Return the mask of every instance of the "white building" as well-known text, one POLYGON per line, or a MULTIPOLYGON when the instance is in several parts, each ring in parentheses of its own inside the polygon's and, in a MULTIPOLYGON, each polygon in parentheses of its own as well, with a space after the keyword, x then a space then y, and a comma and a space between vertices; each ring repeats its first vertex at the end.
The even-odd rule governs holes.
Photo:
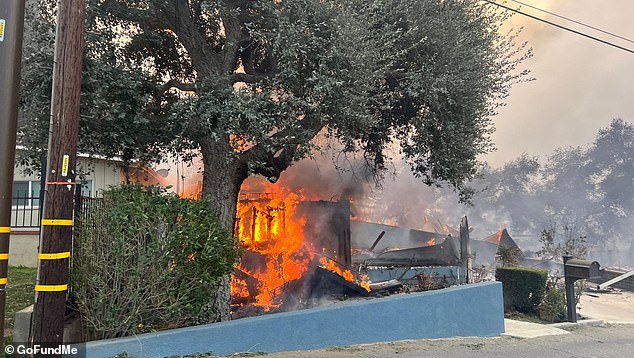
MULTIPOLYGON (((11 216, 11 227, 9 265, 16 266, 36 267, 39 241, 40 208, 41 204, 40 198, 41 180, 39 173, 31 175, 26 175, 22 167, 16 166, 14 174, 12 211, 11 216)), ((82 189, 82 196, 98 197, 101 191, 109 186, 121 184, 125 178, 122 161, 79 154, 77 160, 77 168, 79 173, 86 173, 81 177, 82 189)))

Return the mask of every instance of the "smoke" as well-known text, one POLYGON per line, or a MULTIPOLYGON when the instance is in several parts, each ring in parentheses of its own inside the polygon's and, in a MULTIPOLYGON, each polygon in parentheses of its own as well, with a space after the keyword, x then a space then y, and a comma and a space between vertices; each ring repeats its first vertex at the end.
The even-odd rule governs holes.
MULTIPOLYGON (((607 126, 612 118, 634 118, 634 108, 631 104, 631 95, 634 91, 634 67, 632 63, 632 54, 539 22, 520 15, 514 15, 511 25, 524 28, 522 39, 528 41, 535 54, 521 66, 530 69, 535 81, 517 85, 512 89, 507 105, 494 120, 497 131, 492 137, 499 151, 488 155, 485 159, 494 165, 498 166, 517 157, 524 152, 542 156, 552 152, 555 148, 580 145, 590 142, 599 128, 607 126)), ((634 11, 634 3, 627 0, 616 0, 608 2, 585 0, 567 1, 539 1, 523 0, 528 3, 634 40, 634 29, 631 25, 631 15, 634 11)), ((523 7, 522 11, 535 15, 629 48, 634 49, 634 44, 602 34, 590 29, 523 7)), ((509 1, 510 6, 517 5, 509 1)))
POLYGON ((351 198, 362 197, 367 189, 369 178, 364 174, 354 159, 341 159, 335 152, 330 151, 316 155, 312 158, 305 159, 295 163, 285 171, 276 183, 270 183, 260 176, 254 176, 247 178, 241 189, 253 192, 291 192, 300 194, 309 200, 325 200, 330 201, 351 198))
MULTIPOLYGON (((520 40, 528 41, 535 54, 520 67, 530 69, 535 81, 516 85, 512 90, 507 104, 494 119, 497 130, 492 138, 499 150, 482 158, 498 168, 524 153, 540 156, 542 162, 557 148, 587 145, 592 142, 599 128, 607 127, 614 117, 634 119, 634 108, 631 104, 631 95, 634 91, 634 68, 631 64, 632 54, 530 19, 520 15, 514 15, 511 26, 525 27, 520 40)), ((506 227, 520 246, 534 250, 541 230, 549 221, 548 203, 543 200, 512 200, 492 206, 486 201, 490 191, 481 191, 476 198, 476 208, 458 204, 458 197, 451 189, 428 187, 410 173, 406 165, 396 159, 381 188, 376 186, 372 177, 362 170, 362 159, 342 155, 333 150, 299 162, 284 172, 277 184, 271 184, 260 178, 249 178, 244 187, 251 191, 265 192, 274 187, 305 194, 308 200, 327 200, 350 199, 353 216, 369 221, 431 231, 438 225, 457 228, 461 217, 467 215, 472 229, 471 238, 483 238, 497 231, 500 226, 506 227)), ((563 2, 523 0, 528 3, 614 33, 633 39, 634 31, 630 24, 634 3, 626 0, 615 0, 608 3, 586 0, 563 2)), ((634 48, 634 44, 608 36, 524 7, 524 11, 629 48, 634 48)), ((552 194, 548 201, 562 203, 571 208, 584 206, 585 194, 570 192, 563 195, 552 194)), ((631 239, 621 239, 611 251, 634 257, 634 246, 631 239)), ((613 223, 614 232, 630 233, 634 225, 632 218, 613 223)), ((178 174, 172 169, 179 187, 186 187, 188 182, 199 180, 189 173, 183 178, 184 167, 178 174)), ((606 256, 604 260, 619 263, 615 256, 606 256)), ((571 183, 582 179, 572 176, 571 183)), ((195 165, 191 171, 198 172, 195 165)))

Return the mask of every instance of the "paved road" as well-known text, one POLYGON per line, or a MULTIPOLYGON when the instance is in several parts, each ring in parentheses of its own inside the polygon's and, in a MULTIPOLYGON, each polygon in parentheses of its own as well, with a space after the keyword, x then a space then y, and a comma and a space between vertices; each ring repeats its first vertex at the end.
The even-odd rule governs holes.
POLYGON ((634 325, 618 325, 608 324, 600 327, 578 326, 570 330, 571 334, 524 339, 508 337, 490 338, 474 338, 406 341, 377 344, 363 345, 341 348, 334 348, 303 352, 287 352, 262 355, 267 358, 384 358, 416 358, 423 357, 446 358, 497 358, 546 358, 550 357, 557 358, 591 358, 595 357, 600 358, 623 358, 634 357, 634 325))

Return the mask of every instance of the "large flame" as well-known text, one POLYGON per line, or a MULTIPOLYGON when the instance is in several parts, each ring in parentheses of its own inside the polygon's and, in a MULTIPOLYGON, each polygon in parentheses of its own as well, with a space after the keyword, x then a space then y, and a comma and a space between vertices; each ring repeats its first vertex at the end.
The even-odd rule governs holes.
POLYGON ((277 307, 282 303, 277 298, 281 290, 286 283, 299 279, 307 271, 308 267, 314 256, 312 248, 308 247, 303 236, 303 229, 306 218, 294 215, 298 204, 303 198, 299 195, 294 193, 250 193, 244 192, 240 195, 237 210, 236 233, 243 248, 250 252, 254 253, 265 262, 255 267, 243 261, 238 269, 258 281, 256 288, 247 291, 241 281, 234 277, 232 284, 232 295, 240 297, 251 296, 255 298, 255 305, 263 307, 267 310, 277 307))
POLYGON ((292 192, 281 183, 271 184, 250 178, 243 186, 237 206, 237 217, 235 231, 246 253, 232 280, 232 297, 245 300, 268 311, 283 304, 281 294, 288 283, 302 278, 314 263, 337 273, 348 281, 355 282, 355 277, 349 269, 343 269, 333 261, 320 255, 319 264, 315 263, 317 252, 321 252, 322 248, 314 247, 312 242, 305 234, 306 216, 297 208, 302 201, 315 200, 316 198, 303 192, 292 192), (250 283, 237 273, 244 274, 256 283, 250 283))

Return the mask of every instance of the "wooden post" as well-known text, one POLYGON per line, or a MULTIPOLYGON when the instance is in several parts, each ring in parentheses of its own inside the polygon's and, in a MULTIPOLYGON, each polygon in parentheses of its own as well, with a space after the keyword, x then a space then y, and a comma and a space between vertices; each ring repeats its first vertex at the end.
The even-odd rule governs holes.
POLYGON ((570 277, 567 273, 567 267, 566 263, 573 257, 566 252, 562 257, 564 265, 564 275, 565 291, 567 311, 567 316, 568 322, 575 323, 577 322, 576 308, 575 299, 575 286, 574 288, 575 279, 570 277))
POLYGON ((68 285, 70 252, 72 246, 73 204, 79 117, 79 105, 83 55, 85 6, 84 0, 59 0, 53 72, 53 80, 47 166, 46 171, 47 178, 45 190, 43 214, 41 223, 38 274, 37 282, 35 287, 36 297, 33 313, 33 343, 50 346, 63 343, 63 331, 68 285))
POLYGON ((0 338, 4 337, 5 307, 8 264, 13 182, 17 123, 18 113, 18 93, 20 78, 20 68, 24 18, 25 0, 0 0, 0 338))
POLYGON ((467 279, 467 283, 473 283, 472 263, 471 254, 470 242, 469 235, 469 230, 468 221, 466 216, 464 216, 461 221, 460 228, 460 244, 461 262, 466 272, 467 279))

